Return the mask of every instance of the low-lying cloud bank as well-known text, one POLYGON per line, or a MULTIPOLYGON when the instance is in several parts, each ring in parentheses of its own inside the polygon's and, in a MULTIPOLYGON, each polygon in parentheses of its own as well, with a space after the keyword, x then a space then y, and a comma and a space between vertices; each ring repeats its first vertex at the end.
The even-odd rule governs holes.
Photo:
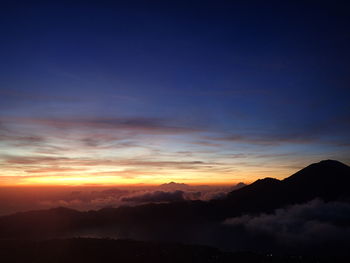
MULTIPOLYGON (((124 238, 150 241, 167 241, 208 245, 231 251, 252 251, 264 253, 301 255, 340 256, 350 256, 350 201, 326 202, 316 199, 307 203, 294 205, 279 209, 270 214, 246 215, 227 219, 223 222, 207 220, 199 215, 195 217, 188 217, 188 221, 181 219, 181 210, 175 211, 176 220, 162 221, 163 216, 155 210, 151 217, 135 219, 131 225, 117 223, 102 229, 98 228, 87 229, 77 236, 124 238)), ((150 202, 165 202, 181 200, 186 200, 186 196, 189 192, 178 190, 168 192, 159 190, 153 192, 135 193, 126 197, 121 197, 124 203, 140 204, 150 202)))
POLYGON ((92 188, 78 187, 73 189, 68 187, 48 188, 43 187, 39 190, 35 188, 22 188, 6 189, 0 193, 0 216, 3 215, 23 211, 52 208, 61 206, 83 211, 90 210, 96 210, 107 207, 132 206, 148 203, 164 203, 191 200, 208 200, 222 198, 229 192, 235 189, 241 188, 245 185, 241 183, 234 186, 192 186, 184 184, 180 184, 171 182, 173 183, 158 186, 142 187, 92 188))
POLYGON ((123 205, 132 206, 148 203, 162 203, 177 202, 191 200, 200 200, 205 201, 223 198, 233 188, 225 187, 227 188, 207 187, 204 189, 198 189, 195 187, 179 190, 161 189, 132 189, 126 190, 112 189, 101 191, 83 192, 85 191, 73 192, 58 199, 55 198, 46 200, 39 201, 39 205, 44 208, 48 208, 60 206, 81 210, 94 210, 109 207, 118 207, 123 205))
POLYGON ((263 214, 255 216, 249 215, 227 219, 224 223, 230 233, 237 237, 243 237, 240 244, 241 248, 250 249, 263 248, 267 250, 272 250, 292 252, 296 253, 307 252, 318 250, 318 253, 331 254, 344 253, 349 246, 350 242, 350 203, 346 202, 327 202, 317 199, 304 204, 295 205, 282 209, 278 209, 272 214, 263 214))
POLYGON ((179 190, 175 190, 177 191, 170 192, 160 191, 156 191, 143 194, 139 194, 134 196, 124 197, 120 200, 122 201, 130 202, 170 202, 183 201, 185 200, 184 196, 184 192, 179 190))

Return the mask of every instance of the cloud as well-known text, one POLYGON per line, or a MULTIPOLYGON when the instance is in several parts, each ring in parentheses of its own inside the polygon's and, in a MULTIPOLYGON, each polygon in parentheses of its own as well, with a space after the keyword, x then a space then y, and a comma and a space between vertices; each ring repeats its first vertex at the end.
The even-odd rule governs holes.
POLYGON ((179 190, 175 190, 177 191, 170 192, 162 191, 158 191, 150 192, 122 198, 121 200, 123 201, 130 202, 137 202, 141 203, 148 202, 169 202, 184 201, 184 192, 179 190))
POLYGON ((64 157, 60 157, 40 156, 32 156, 34 157, 25 156, 5 155, 7 154, 0 156, 6 163, 13 164, 47 164, 61 162, 67 162, 71 160, 70 158, 64 157))
MULTIPOLYGON (((0 191, 0 215, 8 213, 12 213, 25 210, 42 209, 57 207, 62 206, 83 211, 100 209, 106 207, 133 206, 152 202, 156 203, 169 202, 174 202, 188 200, 210 200, 210 199, 224 196, 233 188, 229 186, 198 186, 188 185, 181 188, 182 184, 178 184, 178 188, 165 189, 162 185, 156 186, 128 186, 108 188, 99 186, 69 187, 64 186, 56 187, 40 187, 40 191, 37 191, 35 187, 15 188, 7 188, 0 191)), ((24 175, 19 177, 23 178, 34 178, 41 177, 41 172, 24 175)), ((12 176, 1 176, 0 181, 12 180, 12 176)), ((115 176, 134 176, 128 174, 124 175, 117 172, 115 176)))
MULTIPOLYGON (((24 156, 8 155, 4 154, 0 156, 4 163, 10 164, 23 165, 49 165, 56 166, 60 164, 72 166, 82 166, 86 167, 95 166, 111 166, 138 167, 161 168, 191 169, 202 168, 200 167, 206 168, 210 166, 217 164, 215 163, 207 163, 200 161, 147 161, 140 159, 119 159, 121 160, 108 159, 77 158, 62 157, 52 156, 24 156)), ((111 171, 110 174, 117 173, 124 173, 111 171)))
POLYGON ((318 140, 318 134, 312 134, 314 135, 299 133, 283 134, 263 133, 251 134, 247 133, 241 134, 231 134, 219 137, 214 137, 206 138, 216 141, 223 141, 230 142, 245 143, 258 145, 265 146, 274 146, 282 144, 296 143, 301 144, 311 143, 318 140))
POLYGON ((42 143, 45 142, 45 138, 40 136, 24 136, 14 135, 4 134, 0 134, 0 141, 12 143, 11 144, 18 147, 27 146, 37 145, 42 143))
POLYGON ((193 144, 209 147, 221 147, 222 145, 222 144, 210 142, 211 141, 195 141, 191 143, 193 144))
POLYGON ((130 190, 126 189, 111 188, 109 189, 98 189, 90 191, 90 190, 82 188, 78 188, 78 191, 74 191, 66 192, 63 187, 61 192, 51 197, 44 194, 37 203, 41 208, 50 208, 59 206, 63 206, 68 207, 73 209, 84 210, 94 210, 103 208, 108 207, 119 207, 122 203, 121 198, 130 194, 130 190))
POLYGON ((120 130, 143 134, 175 134, 199 132, 202 130, 200 129, 172 123, 168 120, 157 118, 135 117, 114 117, 106 118, 108 117, 92 118, 30 118, 18 117, 16 118, 2 118, 2 121, 6 122, 45 126, 53 128, 66 129, 97 129, 120 130))
POLYGON ((53 166, 55 167, 49 167, 37 168, 33 169, 25 170, 26 173, 49 173, 66 172, 71 172, 82 171, 86 171, 86 169, 78 168, 63 167, 59 167, 53 166))
POLYGON ((308 251, 320 250, 324 253, 333 253, 336 251, 344 249, 344 244, 350 244, 350 204, 342 202, 325 202, 317 199, 304 204, 295 205, 282 209, 278 209, 272 214, 264 214, 255 216, 249 215, 227 219, 223 224, 231 227, 231 231, 240 230, 242 235, 249 237, 246 241, 245 245, 251 249, 255 247, 266 247, 270 249, 275 249, 298 253, 308 251))

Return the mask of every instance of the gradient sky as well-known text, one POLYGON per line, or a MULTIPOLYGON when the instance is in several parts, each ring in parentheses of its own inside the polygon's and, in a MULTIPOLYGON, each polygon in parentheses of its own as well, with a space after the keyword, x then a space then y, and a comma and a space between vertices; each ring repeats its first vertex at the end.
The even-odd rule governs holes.
POLYGON ((325 159, 335 159, 350 164, 350 22, 348 6, 332 1, 303 1, 298 4, 286 1, 141 1, 73 1, 55 3, 51 1, 2 1, 0 11, 0 185, 29 184, 157 184, 171 181, 202 184, 249 182, 265 176, 284 178, 306 165, 325 159))

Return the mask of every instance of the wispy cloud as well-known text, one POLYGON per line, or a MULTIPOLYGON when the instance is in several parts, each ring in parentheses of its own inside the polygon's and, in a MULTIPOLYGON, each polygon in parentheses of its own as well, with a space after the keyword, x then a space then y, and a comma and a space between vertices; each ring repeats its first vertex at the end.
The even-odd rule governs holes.
POLYGON ((183 125, 169 123, 171 122, 167 120, 157 118, 135 117, 130 118, 122 117, 111 117, 109 118, 103 117, 101 118, 49 118, 3 118, 2 120, 7 122, 37 125, 63 129, 83 129, 87 128, 92 129, 110 129, 131 131, 136 133, 155 134, 173 134, 198 132, 202 130, 196 127, 190 127, 183 125))
POLYGON ((42 136, 34 136, 36 135, 28 136, 13 135, 7 134, 0 134, 0 141, 10 143, 15 146, 19 147, 24 146, 29 146, 36 145, 44 143, 46 139, 42 136))
POLYGON ((187 168, 192 168, 196 166, 201 166, 214 165, 218 163, 212 163, 200 161, 156 161, 137 159, 113 159, 81 158, 55 157, 43 156, 22 156, 4 155, 0 155, 1 159, 6 163, 13 164, 19 164, 23 165, 28 164, 32 165, 49 164, 64 164, 72 166, 122 166, 145 167, 150 167, 187 168))
POLYGON ((149 202, 158 202, 156 203, 163 202, 167 202, 184 201, 184 192, 179 190, 175 190, 177 191, 169 192, 161 191, 157 191, 146 193, 141 194, 139 193, 133 196, 130 196, 122 198, 122 201, 127 202, 136 202, 140 203, 149 202))
POLYGON ((26 170, 24 171, 27 173, 33 174, 44 173, 46 174, 49 173, 72 172, 77 172, 77 171, 81 172, 86 171, 86 169, 80 168, 62 167, 53 166, 49 167, 45 167, 37 168, 26 170))
MULTIPOLYGON (((214 128, 191 124, 174 119, 139 117, 69 117, 65 118, 13 117, 0 117, 0 142, 3 147, 0 151, 0 162, 4 170, 3 175, 9 174, 13 175, 66 176, 75 175, 78 181, 79 176, 129 179, 134 182, 146 179, 170 176, 174 178, 202 181, 204 177, 207 182, 214 182, 217 175, 227 182, 231 180, 248 181, 264 176, 276 175, 278 170, 281 172, 280 177, 288 175, 306 163, 301 162, 296 149, 281 152, 283 146, 290 146, 328 143, 333 146, 340 142, 330 142, 324 139, 324 131, 318 131, 315 126, 291 130, 254 130, 220 131, 214 128), (269 163, 267 159, 275 158, 274 164, 269 163), (288 161, 294 165, 288 167, 284 164, 288 161), (279 151, 273 150, 280 147, 279 151), (294 162, 290 161, 294 157, 294 162)), ((329 157, 317 156, 316 160, 329 157)))
POLYGON ((226 135, 219 137, 210 137, 206 138, 214 141, 231 142, 243 143, 259 145, 264 146, 274 146, 284 144, 290 144, 294 143, 299 144, 311 143, 317 141, 318 134, 311 135, 309 134, 296 134, 298 133, 292 134, 282 133, 278 134, 274 133, 267 133, 261 132, 263 133, 258 133, 252 134, 246 133, 238 134, 240 133, 226 135))

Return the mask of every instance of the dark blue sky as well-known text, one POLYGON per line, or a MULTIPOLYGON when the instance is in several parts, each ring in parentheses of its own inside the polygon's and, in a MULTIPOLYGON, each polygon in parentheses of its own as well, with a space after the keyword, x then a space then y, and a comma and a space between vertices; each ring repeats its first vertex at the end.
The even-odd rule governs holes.
POLYGON ((66 170, 80 166, 87 173, 108 172, 131 172, 140 176, 139 181, 159 181, 171 179, 185 180, 188 173, 193 182, 214 181, 218 174, 224 176, 219 181, 249 180, 246 170, 255 178, 263 175, 285 176, 289 172, 310 162, 331 157, 349 163, 350 143, 350 48, 350 8, 343 3, 309 1, 297 4, 291 1, 135 1, 66 1, 43 3, 36 1, 4 1, 0 13, 0 132, 2 148, 0 160, 8 174, 30 176, 33 169, 51 170, 52 176, 71 176, 66 170), (110 165, 97 163, 93 171, 80 163, 85 159, 119 161, 110 165), (59 158, 63 157, 74 163, 62 165, 59 158), (163 174, 146 177, 160 169, 166 170, 163 174), (135 164, 147 160, 152 163, 135 164))

